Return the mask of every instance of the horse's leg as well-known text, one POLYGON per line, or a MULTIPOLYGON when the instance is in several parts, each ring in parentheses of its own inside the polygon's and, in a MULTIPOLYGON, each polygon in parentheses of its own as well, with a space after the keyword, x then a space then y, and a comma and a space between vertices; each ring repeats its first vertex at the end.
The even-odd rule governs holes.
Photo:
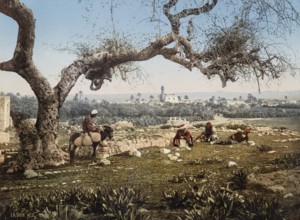
POLYGON ((80 133, 76 133, 74 134, 70 137, 69 144, 69 148, 70 160, 70 164, 74 164, 75 157, 75 153, 77 148, 78 147, 82 146, 82 140, 80 138, 81 134, 80 133))
POLYGON ((98 145, 98 143, 93 143, 92 147, 93 145, 93 149, 92 160, 94 162, 98 161, 96 159, 96 149, 98 145))
POLYGON ((75 154, 77 147, 74 143, 73 146, 73 147, 70 151, 70 164, 72 164, 73 166, 75 158, 75 154))
POLYGON ((75 144, 74 143, 73 137, 71 135, 69 142, 69 148, 70 162, 71 165, 74 164, 74 155, 75 157, 74 148, 75 144))

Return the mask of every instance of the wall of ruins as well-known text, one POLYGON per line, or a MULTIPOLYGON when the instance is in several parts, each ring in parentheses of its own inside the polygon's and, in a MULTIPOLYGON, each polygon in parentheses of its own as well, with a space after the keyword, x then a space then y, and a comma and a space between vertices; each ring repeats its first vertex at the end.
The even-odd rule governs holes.
POLYGON ((11 125, 10 114, 10 97, 8 96, 0 96, 0 143, 6 143, 10 141, 9 136, 9 134, 4 131, 11 125))

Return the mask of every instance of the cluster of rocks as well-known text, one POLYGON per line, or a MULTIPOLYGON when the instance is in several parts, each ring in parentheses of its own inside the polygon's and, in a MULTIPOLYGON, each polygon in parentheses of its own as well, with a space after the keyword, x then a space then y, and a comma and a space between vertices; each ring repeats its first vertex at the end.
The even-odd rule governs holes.
MULTIPOLYGON (((18 149, 16 148, 7 148, 9 147, 5 148, 1 150, 0 151, 0 165, 4 163, 4 161, 9 160, 15 155, 18 154, 18 149)), ((7 143, 4 145, 7 146, 7 143)))
MULTIPOLYGON (((27 170, 23 173, 23 177, 27 179, 31 179, 46 178, 51 177, 58 174, 65 173, 73 173, 84 172, 88 172, 86 168, 75 167, 74 169, 66 170, 45 171, 41 170, 35 171, 37 170, 27 170)), ((26 183, 26 185, 18 186, 4 186, 0 188, 0 192, 2 192, 20 190, 35 188, 52 188, 60 186, 68 185, 73 184, 77 184, 81 182, 81 180, 77 179, 79 180, 74 180, 70 182, 54 182, 50 184, 40 185, 41 184, 36 184, 26 183)))

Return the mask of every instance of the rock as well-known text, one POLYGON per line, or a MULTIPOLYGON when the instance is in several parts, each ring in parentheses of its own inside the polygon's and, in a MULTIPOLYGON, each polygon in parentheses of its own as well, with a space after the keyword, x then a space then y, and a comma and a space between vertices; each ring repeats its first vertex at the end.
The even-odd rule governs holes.
POLYGON ((278 193, 282 193, 286 190, 285 189, 282 185, 272 185, 274 186, 270 186, 269 189, 271 189, 273 192, 278 193))
POLYGON ((247 145, 248 144, 250 146, 255 146, 255 142, 253 141, 248 141, 247 145))
POLYGON ((128 154, 131 156, 141 157, 141 152, 134 148, 133 148, 129 150, 128 154))
POLYGON ((6 172, 7 173, 14 173, 14 169, 13 168, 9 168, 6 172))
POLYGON ((10 190, 6 187, 1 187, 0 191, 3 192, 10 190))
POLYGON ((191 148, 187 146, 184 148, 189 151, 191 150, 191 148))
POLYGON ((172 151, 169 149, 163 148, 162 150, 161 148, 161 153, 166 154, 168 154, 172 151))
POLYGON ((172 150, 174 150, 176 152, 180 152, 182 150, 180 148, 176 147, 172 148, 172 150))
POLYGON ((135 151, 134 156, 138 157, 142 157, 140 156, 142 155, 140 151, 136 150, 138 151, 135 151))
POLYGON ((172 155, 169 157, 171 161, 177 161, 178 159, 178 157, 174 155, 172 155))
POLYGON ((180 153, 176 152, 175 155, 175 156, 180 157, 180 153))
POLYGON ((40 175, 33 170, 25 170, 24 175, 27 179, 29 179, 34 178, 39 176, 40 175))
POLYGON ((105 165, 103 166, 109 165, 112 163, 107 159, 101 159, 99 163, 101 165, 105 165))
POLYGON ((291 193, 288 193, 282 197, 285 199, 288 198, 295 196, 291 193))
POLYGON ((229 161, 228 166, 228 167, 232 167, 237 166, 237 163, 233 161, 229 161))
POLYGON ((272 154, 276 152, 275 150, 271 150, 273 151, 268 151, 269 154, 272 154))

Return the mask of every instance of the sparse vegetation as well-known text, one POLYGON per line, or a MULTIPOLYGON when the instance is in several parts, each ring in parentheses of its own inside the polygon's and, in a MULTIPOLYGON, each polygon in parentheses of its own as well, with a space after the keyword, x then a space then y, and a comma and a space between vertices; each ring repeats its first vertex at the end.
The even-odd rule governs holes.
POLYGON ((288 169, 295 168, 295 167, 300 165, 300 153, 287 153, 289 154, 285 154, 280 157, 276 158, 274 161, 274 163, 283 169, 288 169))
MULTIPOLYGON (((122 219, 137 219, 141 220, 150 219, 209 219, 209 215, 216 219, 285 219, 290 220, 298 217, 294 210, 299 211, 296 205, 299 203, 298 194, 293 192, 293 196, 283 199, 284 194, 273 191, 261 182, 252 181, 260 175, 271 174, 275 171, 283 171, 292 170, 299 165, 299 141, 290 141, 283 143, 272 140, 289 137, 280 134, 288 134, 288 130, 282 131, 277 129, 272 131, 272 135, 259 136, 255 131, 250 134, 250 138, 259 146, 270 145, 275 153, 267 153, 249 145, 237 144, 230 147, 213 145, 203 142, 196 142, 191 151, 184 150, 180 152, 181 162, 170 161, 167 155, 162 154, 159 148, 155 147, 140 149, 142 157, 129 157, 123 154, 109 157, 111 164, 107 166, 91 166, 89 159, 79 158, 75 166, 64 166, 57 168, 49 168, 36 171, 41 175, 33 179, 26 179, 22 173, 11 174, 1 173, 0 192, 1 208, 0 206, 1 219, 10 216, 42 216, 46 219, 60 218, 62 216, 75 216, 71 218, 98 219, 122 219), (229 160, 237 163, 237 167, 227 167, 229 160)), ((60 129, 60 145, 65 144, 67 134, 65 129, 60 129)), ((225 138, 230 134, 218 127, 220 139, 225 138)), ((0 148, 15 148, 15 144, 11 143, 7 146, 0 144, 0 148)), ((194 136, 199 133, 199 128, 195 128, 190 131, 194 136)), ((136 131, 126 132, 129 139, 136 131)), ((276 182, 285 180, 275 176, 268 179, 276 178, 276 182)), ((288 184, 282 186, 288 189, 288 184)), ((144 130, 149 132, 150 127, 144 130)), ((162 129, 158 127, 150 129, 162 129)))
POLYGON ((233 189, 237 189, 241 190, 246 189, 247 181, 247 173, 243 170, 242 169, 238 171, 233 171, 233 176, 231 177, 232 183, 232 187, 233 189))
POLYGON ((122 188, 110 189, 103 189, 98 188, 94 190, 90 190, 85 188, 74 188, 67 190, 54 191, 44 194, 35 194, 25 195, 15 199, 13 202, 5 207, 5 211, 1 215, 1 219, 8 219, 15 216, 30 218, 47 219, 59 219, 63 220, 70 219, 84 219, 87 217, 84 213, 92 216, 94 215, 106 217, 108 216, 122 220, 128 219, 132 220, 139 219, 147 219, 146 214, 140 212, 140 208, 146 203, 146 198, 142 191, 126 187, 120 187, 122 188))

